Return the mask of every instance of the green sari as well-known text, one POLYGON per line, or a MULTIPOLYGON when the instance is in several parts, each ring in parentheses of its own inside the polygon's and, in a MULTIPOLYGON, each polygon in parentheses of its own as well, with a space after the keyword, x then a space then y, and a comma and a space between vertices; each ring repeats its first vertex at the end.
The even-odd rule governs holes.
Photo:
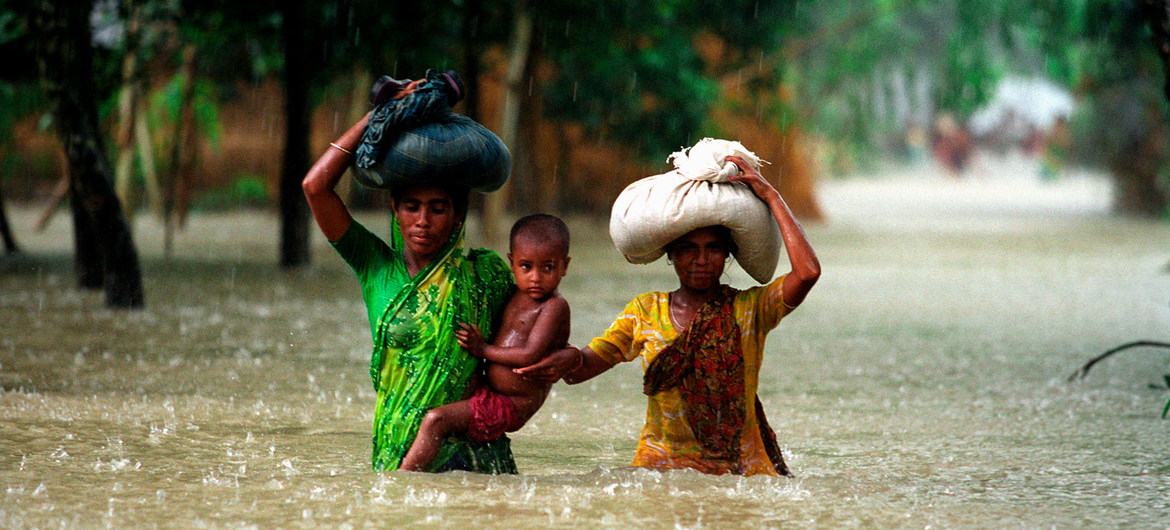
MULTIPOLYGON (((458 323, 474 324, 487 331, 495 328, 501 311, 513 287, 510 271, 498 254, 487 249, 471 249, 465 256, 462 251, 464 228, 460 223, 434 261, 412 278, 406 272, 402 255, 403 241, 396 219, 391 230, 391 244, 387 246, 357 222, 333 245, 358 274, 369 314, 374 342, 370 371, 378 399, 374 414, 372 463, 375 470, 396 469, 416 436, 421 419, 432 408, 462 399, 471 381, 480 368, 480 361, 466 353, 458 344, 454 335, 458 323)), ((488 473, 516 473, 507 437, 483 444, 453 437, 444 442, 430 470, 462 469, 488 473)))

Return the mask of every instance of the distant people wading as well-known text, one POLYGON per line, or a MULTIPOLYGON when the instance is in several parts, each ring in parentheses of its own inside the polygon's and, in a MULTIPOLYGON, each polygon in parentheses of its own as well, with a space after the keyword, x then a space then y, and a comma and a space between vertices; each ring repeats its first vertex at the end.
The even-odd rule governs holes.
POLYGON ((674 154, 676 171, 635 182, 619 197, 611 217, 610 234, 627 259, 636 263, 650 262, 666 254, 680 282, 675 291, 642 293, 629 303, 607 331, 577 351, 563 349, 537 364, 516 370, 533 378, 556 379, 562 377, 571 384, 587 380, 622 362, 640 359, 645 369, 643 389, 648 398, 646 419, 632 465, 661 469, 692 468, 706 473, 785 475, 789 473, 756 393, 766 334, 802 302, 819 277, 820 266, 813 249, 779 193, 759 174, 757 158, 738 143, 707 139, 685 152, 674 154), (720 283, 729 255, 733 255, 751 276, 765 285, 739 290, 720 283), (781 236, 792 271, 773 280, 781 236))
MULTIPOLYGON (((428 73, 426 78, 407 83, 384 78, 373 88, 374 110, 334 141, 307 174, 302 185, 316 221, 324 235, 358 276, 373 336, 370 372, 378 396, 374 414, 372 463, 375 470, 396 470, 415 437, 422 419, 430 409, 466 398, 482 363, 459 346, 456 335, 460 322, 494 331, 514 285, 508 265, 492 250, 462 248, 469 190, 494 191, 507 179, 508 155, 500 140, 470 119, 450 112, 450 106, 463 97, 463 87, 455 73, 428 73), (334 188, 351 163, 360 183, 391 190, 394 219, 388 244, 355 221, 334 188), (427 138, 460 138, 468 148, 426 152, 427 138)), ((517 472, 507 436, 483 444, 462 439, 444 439, 427 470, 460 469, 493 473, 517 472)))

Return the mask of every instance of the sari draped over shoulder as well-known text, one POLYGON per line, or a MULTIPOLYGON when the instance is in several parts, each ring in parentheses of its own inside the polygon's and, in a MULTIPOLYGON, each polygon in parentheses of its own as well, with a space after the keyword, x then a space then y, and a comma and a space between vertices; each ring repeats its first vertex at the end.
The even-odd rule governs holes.
MULTIPOLYGON (((710 464, 709 471, 741 473, 741 440, 745 427, 746 412, 744 394, 744 356, 741 343, 741 332, 735 317, 733 301, 738 291, 724 284, 716 296, 698 309, 689 327, 649 363, 644 375, 644 394, 652 395, 677 387, 686 406, 687 415, 703 456, 710 464)), ((753 404, 765 452, 778 474, 789 475, 774 434, 767 421, 757 395, 753 404)))
MULTIPOLYGON (((480 361, 467 353, 458 345, 454 333, 459 323, 474 324, 485 330, 493 329, 513 286, 509 269, 495 252, 484 249, 471 249, 465 256, 462 251, 464 229, 460 224, 434 260, 414 277, 404 274, 386 274, 372 281, 363 278, 363 291, 370 314, 374 345, 371 357, 370 372, 377 397, 373 425, 373 466, 375 470, 396 469, 415 438, 422 419, 430 409, 462 399, 473 377, 480 368, 480 361), (371 296, 366 283, 382 283, 386 297, 371 296)), ((489 443, 475 443, 462 438, 451 437, 442 445, 431 470, 461 469, 490 473, 516 473, 507 437, 489 443)), ((404 243, 396 219, 392 225, 389 255, 399 260, 404 243)))
POLYGON ((689 468, 711 474, 788 475, 775 434, 765 417, 757 391, 766 338, 790 309, 783 304, 783 275, 768 284, 740 291, 724 286, 717 297, 700 307, 686 329, 676 328, 670 312, 671 292, 647 292, 633 299, 605 332, 588 343, 595 354, 611 365, 640 359, 644 368, 643 391, 647 396, 646 418, 631 465, 662 469, 689 468))

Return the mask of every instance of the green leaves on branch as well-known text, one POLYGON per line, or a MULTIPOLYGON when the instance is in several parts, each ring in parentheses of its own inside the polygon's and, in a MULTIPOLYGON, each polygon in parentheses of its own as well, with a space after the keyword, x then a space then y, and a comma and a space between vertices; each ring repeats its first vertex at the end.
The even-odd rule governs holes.
POLYGON ((582 124, 592 138, 615 140, 650 158, 657 158, 695 140, 708 130, 712 105, 718 102, 717 77, 768 57, 779 48, 792 20, 786 17, 799 2, 733 0, 720 2, 697 0, 676 0, 653 2, 630 2, 623 0, 600 0, 591 3, 549 2, 532 5, 538 21, 539 54, 556 70, 543 95, 547 114, 582 124), (709 64, 700 57, 696 45, 700 38, 711 34, 726 48, 718 64, 709 64))
MULTIPOLYGON (((196 131, 213 146, 217 145, 222 134, 222 125, 219 119, 219 87, 208 79, 199 78, 194 81, 193 103, 196 131)), ((181 73, 172 77, 166 85, 150 94, 150 115, 153 130, 164 130, 180 119, 182 100, 181 88, 185 80, 181 73)))

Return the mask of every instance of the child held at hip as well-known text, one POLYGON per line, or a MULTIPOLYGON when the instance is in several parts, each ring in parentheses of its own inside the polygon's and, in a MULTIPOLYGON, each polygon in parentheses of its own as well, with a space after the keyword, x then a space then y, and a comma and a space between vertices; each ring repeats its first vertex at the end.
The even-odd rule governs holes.
POLYGON ((473 441, 489 441, 519 429, 532 417, 546 399, 552 384, 527 379, 515 373, 513 369, 534 364, 550 353, 567 346, 570 326, 570 312, 568 304, 557 289, 567 270, 570 238, 566 225, 556 216, 536 214, 519 219, 511 229, 508 258, 517 288, 507 303, 500 325, 491 344, 487 343, 480 328, 462 323, 455 334, 460 345, 472 355, 487 360, 486 381, 470 398, 431 409, 424 417, 416 437, 398 469, 422 472, 430 466, 444 439, 453 434, 464 434, 473 441))

